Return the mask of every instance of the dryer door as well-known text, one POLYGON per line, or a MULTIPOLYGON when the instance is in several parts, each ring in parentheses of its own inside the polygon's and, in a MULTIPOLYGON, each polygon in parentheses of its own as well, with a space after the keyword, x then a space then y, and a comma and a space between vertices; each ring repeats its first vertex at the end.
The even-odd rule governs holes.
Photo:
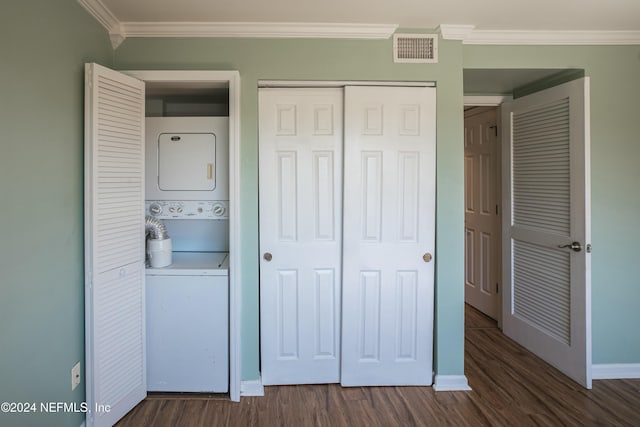
POLYGON ((215 169, 216 136, 212 133, 161 133, 158 139, 158 181, 160 190, 167 191, 210 191, 216 188, 215 169))

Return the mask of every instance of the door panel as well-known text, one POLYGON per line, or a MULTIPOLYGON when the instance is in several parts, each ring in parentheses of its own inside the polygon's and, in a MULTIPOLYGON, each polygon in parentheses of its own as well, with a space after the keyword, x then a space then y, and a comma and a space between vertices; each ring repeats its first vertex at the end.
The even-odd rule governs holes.
POLYGON ((505 283, 504 332, 509 336, 587 388, 591 388, 591 345, 590 252, 587 248, 590 242, 589 163, 589 112, 588 79, 584 78, 515 100, 504 108, 505 140, 504 158, 507 174, 504 181, 505 197, 503 272, 505 283), (571 249, 572 242, 576 242, 581 248, 571 249))
POLYGON ((340 329, 342 205, 342 89, 261 89, 259 94, 260 112, 259 126, 260 140, 259 152, 260 236, 261 263, 260 268, 262 381, 266 384, 338 383, 340 374, 340 329))
POLYGON ((146 380, 144 294, 144 114, 145 89, 143 82, 95 64, 87 64, 85 68, 86 79, 85 96, 85 240, 86 368, 87 426, 111 426, 146 397, 146 380), (96 404, 110 407, 110 411, 95 411, 96 404))
POLYGON ((500 222, 498 206, 499 161, 497 147, 497 117, 496 108, 480 109, 477 113, 473 109, 465 113, 465 301, 493 319, 498 319, 500 308, 498 289, 499 280, 500 234, 500 222))
POLYGON ((344 251, 343 276, 342 384, 350 386, 363 385, 430 385, 432 381, 433 263, 423 261, 424 252, 433 252, 435 223, 435 88, 347 87, 345 91, 344 251))

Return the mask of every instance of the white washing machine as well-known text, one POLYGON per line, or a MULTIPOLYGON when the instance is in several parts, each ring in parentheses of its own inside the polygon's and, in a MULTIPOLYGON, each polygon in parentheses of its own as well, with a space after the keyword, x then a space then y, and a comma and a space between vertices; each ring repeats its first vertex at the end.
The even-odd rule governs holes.
POLYGON ((228 282, 229 259, 227 252, 173 252, 173 264, 166 268, 146 268, 147 357, 147 385, 149 391, 168 392, 199 392, 222 393, 228 392, 229 377, 228 332, 228 282))

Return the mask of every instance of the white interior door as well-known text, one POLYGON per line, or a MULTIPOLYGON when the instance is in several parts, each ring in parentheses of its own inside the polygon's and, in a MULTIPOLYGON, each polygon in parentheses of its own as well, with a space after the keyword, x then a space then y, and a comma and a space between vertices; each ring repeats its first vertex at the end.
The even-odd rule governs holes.
POLYGON ((493 319, 498 319, 500 310, 500 301, 498 295, 501 239, 498 201, 499 193, 499 162, 497 146, 497 113, 495 107, 486 108, 478 107, 465 113, 464 160, 465 186, 465 301, 493 319))
POLYGON ((435 88, 403 87, 361 87, 345 87, 345 136, 343 268, 342 343, 342 370, 341 383, 346 386, 369 385, 428 385, 432 384, 433 294, 434 262, 430 260, 434 250, 435 218, 435 88))
POLYGON ((261 355, 263 384, 336 383, 340 377, 340 300, 341 296, 342 136, 343 98, 341 89, 259 89, 259 175, 260 243, 261 355))
POLYGON ((85 277, 86 378, 87 426, 111 426, 137 404, 146 397, 146 381, 144 291, 144 112, 145 90, 143 82, 95 64, 87 64, 85 68, 85 277))
POLYGON ((503 107, 504 142, 503 159, 506 165, 503 188, 505 212, 503 226, 504 333, 587 388, 591 388, 591 302, 590 271, 589 98, 589 78, 583 78, 515 100, 503 107))

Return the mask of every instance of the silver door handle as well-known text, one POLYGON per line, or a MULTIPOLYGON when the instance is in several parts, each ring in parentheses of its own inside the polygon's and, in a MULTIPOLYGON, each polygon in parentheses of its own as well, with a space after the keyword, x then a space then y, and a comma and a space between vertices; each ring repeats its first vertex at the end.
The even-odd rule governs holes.
POLYGON ((268 252, 266 252, 263 256, 264 260, 268 262, 270 262, 272 259, 272 254, 268 252))
POLYGON ((582 245, 578 242, 576 241, 572 242, 573 243, 562 245, 558 245, 558 248, 568 248, 576 252, 580 252, 582 249, 582 245))

